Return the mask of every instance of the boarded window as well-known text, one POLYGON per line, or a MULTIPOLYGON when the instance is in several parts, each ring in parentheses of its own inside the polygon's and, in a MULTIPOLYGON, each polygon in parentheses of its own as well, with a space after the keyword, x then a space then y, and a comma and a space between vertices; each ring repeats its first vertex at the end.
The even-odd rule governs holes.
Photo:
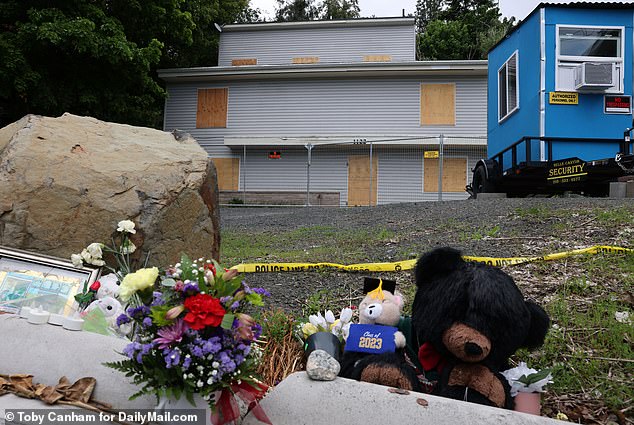
POLYGON ((319 61, 319 57, 296 57, 292 58, 292 63, 295 64, 307 64, 318 63, 319 61))
POLYGON ((370 167, 370 159, 369 155, 350 155, 348 158, 348 206, 361 206, 376 205, 377 201, 377 180, 378 158, 373 155, 372 167, 370 167))
POLYGON ((232 66, 256 65, 257 65, 257 59, 255 58, 244 58, 242 59, 232 59, 231 64, 232 62, 232 66))
POLYGON ((239 158, 211 158, 214 164, 217 172, 218 190, 223 191, 235 191, 239 190, 239 158))
POLYGON ((228 88, 216 88, 212 89, 198 89, 198 100, 196 124, 196 128, 225 128, 227 121, 227 114, 228 92, 228 88))
MULTIPOLYGON (((465 192, 467 167, 467 158, 447 158, 446 156, 443 160, 442 181, 442 192, 465 192)), ((424 192, 438 192, 438 184, 439 166, 438 159, 432 159, 426 158, 424 161, 424 192)))
POLYGON ((391 62, 393 58, 389 55, 364 55, 363 57, 363 61, 366 62, 391 62))
POLYGON ((448 83, 446 84, 421 84, 420 105, 420 122, 422 126, 455 125, 455 83, 448 83))

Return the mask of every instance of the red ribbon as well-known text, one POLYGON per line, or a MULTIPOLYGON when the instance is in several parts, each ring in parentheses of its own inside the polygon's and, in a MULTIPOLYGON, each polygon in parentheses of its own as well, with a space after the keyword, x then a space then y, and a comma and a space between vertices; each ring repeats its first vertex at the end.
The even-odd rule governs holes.
POLYGON ((447 362, 429 342, 425 342, 425 343, 421 345, 418 353, 418 357, 419 361, 423 367, 424 371, 430 371, 436 369, 440 373, 444 367, 447 362))
POLYGON ((260 383, 251 384, 244 381, 239 384, 232 384, 230 388, 226 388, 222 391, 221 396, 212 413, 210 419, 214 425, 222 425, 231 423, 239 419, 240 415, 239 407, 235 398, 236 395, 248 404, 248 408, 247 412, 253 411, 254 416, 261 422, 269 425, 273 425, 258 402, 264 395, 269 387, 264 384, 260 383))

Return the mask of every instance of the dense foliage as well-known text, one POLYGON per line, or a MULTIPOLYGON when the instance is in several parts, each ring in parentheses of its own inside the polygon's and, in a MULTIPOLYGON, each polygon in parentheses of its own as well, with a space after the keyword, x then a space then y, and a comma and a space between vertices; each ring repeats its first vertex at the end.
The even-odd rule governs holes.
POLYGON ((218 33, 213 24, 258 20, 257 12, 249 8, 249 0, 71 0, 60 2, 41 0, 4 0, 0 6, 0 127, 29 113, 56 116, 69 112, 80 115, 89 115, 103 120, 156 127, 160 124, 165 93, 156 75, 156 69, 179 66, 214 65, 217 60, 218 33))
POLYGON ((313 0, 277 0, 277 7, 275 20, 279 22, 315 20, 342 19, 358 18, 360 15, 360 9, 358 5, 358 0, 324 0, 320 3, 317 3, 313 0))
POLYGON ((486 59, 488 50, 505 35, 508 30, 514 25, 514 18, 500 20, 501 15, 496 1, 490 0, 417 0, 417 28, 419 33, 417 41, 419 58, 425 60, 438 60, 461 59, 465 60, 480 59, 486 59))

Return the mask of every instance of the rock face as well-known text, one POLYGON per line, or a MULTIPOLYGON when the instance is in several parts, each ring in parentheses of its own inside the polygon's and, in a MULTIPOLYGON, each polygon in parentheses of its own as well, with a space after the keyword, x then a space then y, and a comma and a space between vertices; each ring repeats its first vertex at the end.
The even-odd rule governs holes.
POLYGON ((193 257, 219 258, 219 216, 216 171, 205 152, 191 136, 182 133, 176 134, 145 128, 104 122, 93 118, 65 114, 57 119, 30 115, 0 130, 0 245, 62 257, 78 252, 91 242, 102 242, 109 245, 118 221, 128 219, 135 221, 138 231, 134 243, 144 252, 151 251, 150 264, 166 266, 177 262, 182 251, 193 257))

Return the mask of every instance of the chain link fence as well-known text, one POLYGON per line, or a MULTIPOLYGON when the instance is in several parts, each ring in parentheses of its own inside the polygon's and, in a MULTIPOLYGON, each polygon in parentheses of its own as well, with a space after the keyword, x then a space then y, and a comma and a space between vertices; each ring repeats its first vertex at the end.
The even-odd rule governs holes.
POLYGON ((449 137, 439 135, 434 137, 373 140, 358 139, 345 143, 312 143, 280 146, 248 146, 234 147, 234 157, 222 159, 231 161, 231 171, 214 157, 219 175, 220 200, 222 205, 267 206, 371 206, 394 203, 466 199, 469 195, 465 188, 472 180, 472 170, 478 160, 486 157, 486 137, 449 137))

